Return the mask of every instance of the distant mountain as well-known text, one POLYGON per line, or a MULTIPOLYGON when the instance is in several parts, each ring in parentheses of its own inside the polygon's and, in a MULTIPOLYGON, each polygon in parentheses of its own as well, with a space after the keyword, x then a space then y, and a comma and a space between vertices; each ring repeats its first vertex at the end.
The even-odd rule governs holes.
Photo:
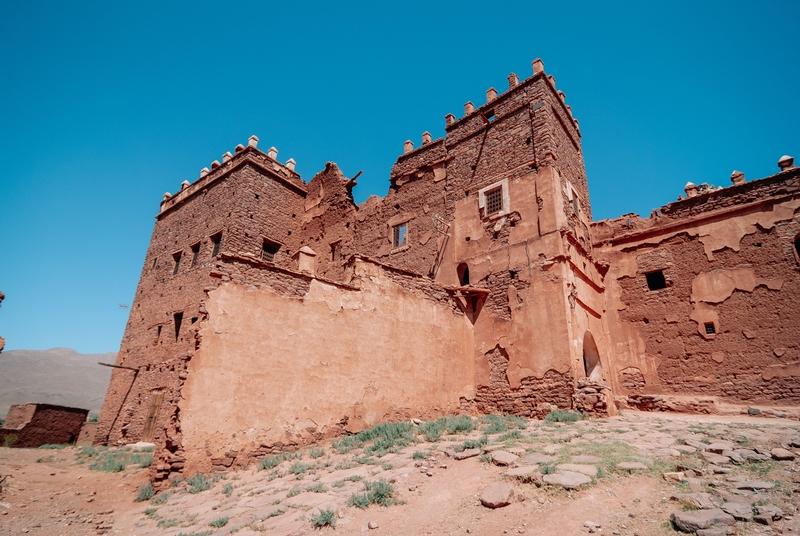
POLYGON ((46 350, 11 350, 0 353, 0 419, 4 419, 11 405, 32 402, 47 403, 87 409, 92 413, 99 413, 103 402, 110 378, 112 369, 98 365, 98 361, 114 363, 116 359, 116 352, 111 352, 104 354, 82 354, 71 348, 54 348, 46 350))

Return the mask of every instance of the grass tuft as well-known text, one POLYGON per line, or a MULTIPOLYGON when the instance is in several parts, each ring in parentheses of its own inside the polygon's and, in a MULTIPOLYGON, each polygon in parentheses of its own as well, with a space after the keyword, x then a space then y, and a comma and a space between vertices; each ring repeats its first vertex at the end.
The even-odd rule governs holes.
POLYGON ((325 453, 324 449, 320 448, 313 448, 309 451, 309 455, 312 459, 316 459, 321 457, 325 455, 325 453))
POLYGON ((392 484, 383 479, 379 479, 372 482, 364 482, 364 488, 362 492, 351 495, 347 500, 348 505, 364 509, 373 504, 377 504, 383 506, 388 506, 396 503, 398 501, 394 497, 396 489, 392 484))
POLYGON ((211 488, 213 484, 213 480, 207 477, 201 473, 197 473, 197 474, 187 479, 186 481, 189 486, 188 491, 193 494, 196 494, 211 488))
POLYGON ((150 499, 150 503, 153 504, 165 504, 169 498, 171 494, 171 492, 163 492, 150 499))
POLYGON ((209 521, 209 526, 216 528, 221 528, 228 524, 229 518, 229 517, 225 516, 227 517, 222 517, 215 519, 210 522, 209 521))
POLYGON ((311 522, 313 526, 317 528, 321 528, 325 526, 330 526, 335 528, 335 512, 330 509, 326 509, 320 511, 318 515, 312 515, 311 522))
POLYGON ((334 450, 341 454, 348 453, 354 449, 361 448, 372 440, 372 444, 365 449, 365 455, 375 455, 380 457, 399 447, 404 447, 410 443, 415 441, 412 424, 404 422, 389 422, 379 424, 353 435, 346 436, 332 443, 334 450))
POLYGON ((137 495, 135 499, 134 498, 135 502, 141 502, 146 501, 150 499, 155 495, 155 491, 151 483, 147 482, 146 484, 140 487, 137 495))
POLYGON ((546 415, 545 420, 547 422, 554 422, 573 423, 578 421, 584 419, 585 416, 579 412, 572 412, 574 411, 556 409, 551 411, 546 415))

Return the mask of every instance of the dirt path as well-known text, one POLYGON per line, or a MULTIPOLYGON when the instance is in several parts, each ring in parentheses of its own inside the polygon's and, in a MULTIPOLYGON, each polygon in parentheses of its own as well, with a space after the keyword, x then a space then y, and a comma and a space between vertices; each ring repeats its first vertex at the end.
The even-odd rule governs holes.
POLYGON ((693 509, 690 498, 705 493, 717 504, 746 503, 758 514, 756 507, 777 506, 783 514, 767 526, 750 519, 730 525, 736 534, 800 533, 800 518, 797 514, 800 473, 800 435, 799 423, 776 419, 639 413, 627 412, 620 418, 562 423, 507 421, 507 430, 490 433, 481 448, 490 452, 459 461, 452 457, 466 439, 478 443, 485 433, 479 429, 463 435, 441 437, 437 442, 417 442, 388 453, 370 452, 368 444, 340 454, 328 443, 262 470, 253 466, 191 483, 185 481, 145 502, 133 502, 140 487, 146 484, 147 471, 132 465, 117 473, 88 470, 89 463, 113 452, 100 450, 91 457, 82 449, 0 449, 0 478, 5 477, 0 498, 0 534, 63 535, 104 534, 136 535, 317 534, 311 520, 325 510, 332 512, 335 528, 322 526, 321 533, 416 535, 473 534, 492 535, 511 534, 574 535, 590 533, 586 523, 598 525, 597 534, 645 536, 675 534, 669 514, 693 509), (380 478, 394 486, 396 505, 361 508, 347 505, 349 498, 380 478), (563 473, 562 463, 576 463, 579 470, 599 473, 588 484, 571 490, 543 483, 543 474, 563 473), (488 483, 505 481, 515 490, 512 502, 506 507, 491 509, 481 505, 481 496, 488 483), (499 451, 519 455, 511 466, 532 468, 525 480, 502 476, 511 467, 495 465, 490 458, 499 451), (781 462, 763 454, 783 446, 798 458, 781 462), (769 482, 774 487, 757 491, 737 488, 744 479, 769 482), (661 475, 678 467, 694 467, 670 483, 661 475), (622 462, 641 462, 647 469, 626 471, 617 467, 622 462), (735 460, 750 453, 763 460, 735 460), (714 450, 735 458, 714 458, 714 450), (534 453, 539 460, 523 459, 534 453))

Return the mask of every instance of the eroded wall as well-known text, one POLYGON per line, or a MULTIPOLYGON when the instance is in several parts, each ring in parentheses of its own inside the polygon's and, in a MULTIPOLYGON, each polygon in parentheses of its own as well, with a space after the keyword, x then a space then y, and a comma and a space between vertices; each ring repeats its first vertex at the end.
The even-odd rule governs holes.
POLYGON ((420 281, 418 290, 404 280, 409 277, 371 263, 357 261, 350 287, 311 279, 303 296, 292 296, 269 285, 225 283, 209 293, 205 306, 209 314, 201 329, 202 344, 191 359, 180 405, 183 444, 188 472, 229 466, 233 463, 368 426, 384 420, 444 414, 458 410, 460 398, 473 398, 472 330, 468 321, 444 291, 433 292, 429 282, 420 281))
POLYGON ((790 404, 800 403, 800 305, 800 259, 793 243, 800 232, 800 183, 797 169, 763 180, 732 187, 665 206, 648 219, 624 218, 596 223, 598 243, 594 250, 610 265, 605 279, 608 290, 607 332, 615 343, 613 380, 617 392, 628 395, 655 393, 698 396, 713 395, 732 402, 790 404), (665 275, 666 288, 650 290, 645 274, 660 271, 665 275))

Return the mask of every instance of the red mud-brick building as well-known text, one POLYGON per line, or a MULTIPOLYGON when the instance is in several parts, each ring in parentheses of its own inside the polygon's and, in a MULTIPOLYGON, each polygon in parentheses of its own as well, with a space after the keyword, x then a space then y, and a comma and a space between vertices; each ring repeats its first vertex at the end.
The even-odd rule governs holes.
POLYGON ((12 405, 0 430, 0 444, 18 448, 35 448, 47 444, 71 444, 76 442, 87 419, 89 410, 49 404, 30 403, 26 404, 12 405))
POLYGON ((459 412, 543 415, 555 406, 604 415, 624 406, 709 411, 719 402, 796 406, 800 400, 798 209, 800 205, 800 170, 785 158, 777 175, 748 183, 738 174, 729 188, 687 186, 687 198, 664 206, 645 219, 633 215, 593 223, 578 120, 539 59, 528 79, 510 75, 506 91, 487 90, 484 105, 465 104, 463 116, 446 115, 445 138, 434 140, 425 132, 417 149, 409 141, 391 171, 388 196, 355 203, 351 192, 356 183, 331 163, 307 182, 294 171, 294 161, 279 162, 277 149, 260 150, 255 135, 162 201, 96 435, 97 443, 157 442, 152 477, 161 482, 174 473, 226 468, 262 455, 363 428, 379 421, 459 412))

